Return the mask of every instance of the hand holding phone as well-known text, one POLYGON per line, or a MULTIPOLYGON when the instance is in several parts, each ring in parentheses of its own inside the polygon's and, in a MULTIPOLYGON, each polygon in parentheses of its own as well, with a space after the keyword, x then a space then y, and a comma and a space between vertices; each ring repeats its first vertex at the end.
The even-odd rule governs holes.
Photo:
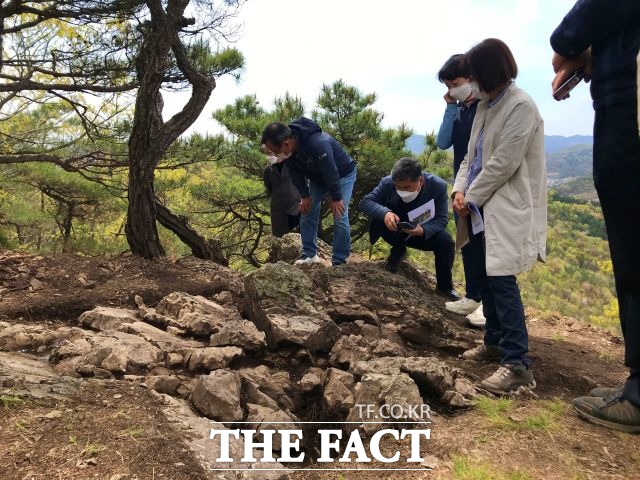
POLYGON ((397 223, 397 228, 400 230, 412 230, 416 228, 416 224, 409 222, 402 221, 397 223))
POLYGON ((555 100, 560 101, 565 99, 569 97, 570 91, 576 86, 584 79, 585 75, 585 70, 581 68, 574 71, 573 73, 557 90, 553 92, 553 96, 555 100))

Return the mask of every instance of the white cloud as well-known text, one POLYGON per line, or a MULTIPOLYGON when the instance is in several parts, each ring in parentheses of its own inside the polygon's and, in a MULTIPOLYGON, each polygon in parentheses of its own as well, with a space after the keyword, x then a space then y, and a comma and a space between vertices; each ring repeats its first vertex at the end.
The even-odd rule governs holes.
MULTIPOLYGON (((274 98, 287 92, 301 97, 309 112, 313 108, 321 86, 341 78, 365 92, 377 92, 378 98, 375 108, 385 114, 384 124, 390 127, 405 122, 418 133, 437 130, 442 117, 444 88, 435 78, 439 68, 451 54, 463 52, 482 39, 489 37, 501 38, 512 48, 520 69, 518 84, 534 97, 545 119, 547 134, 590 134, 593 116, 586 88, 580 86, 570 100, 559 104, 550 97, 551 77, 549 35, 573 4, 575 0, 521 0, 434 2, 411 0, 384 1, 380 0, 325 0, 321 2, 306 0, 250 0, 242 9, 240 19, 244 24, 244 34, 236 46, 244 53, 246 61, 243 78, 237 85, 232 79, 221 79, 209 104, 194 128, 199 131, 219 131, 210 115, 212 111, 230 103, 239 96, 256 93, 260 103, 270 106, 274 98)), ((177 110, 177 98, 172 98, 167 114, 177 110)))

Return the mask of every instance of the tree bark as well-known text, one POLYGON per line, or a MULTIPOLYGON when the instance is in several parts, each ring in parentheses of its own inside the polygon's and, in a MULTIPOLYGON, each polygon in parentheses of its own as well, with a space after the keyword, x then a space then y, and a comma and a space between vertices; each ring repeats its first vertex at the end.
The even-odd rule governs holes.
POLYGON ((181 224, 168 210, 159 212, 156 204, 153 184, 155 168, 170 145, 193 124, 204 108, 215 86, 215 80, 199 73, 190 63, 184 46, 181 42, 178 33, 182 27, 184 11, 190 0, 168 0, 165 12, 161 0, 148 0, 148 5, 151 17, 136 64, 137 75, 140 86, 137 94, 132 131, 129 140, 129 199, 127 223, 125 230, 132 253, 145 258, 155 258, 165 255, 157 234, 156 219, 167 222, 183 241, 190 240, 189 246, 205 258, 211 258, 212 253, 205 248, 206 242, 191 228, 181 224), (178 67, 192 87, 191 97, 182 110, 166 122, 162 120, 163 101, 160 91, 172 52, 178 67))
POLYGON ((228 261, 224 256, 218 243, 213 240, 206 240, 197 233, 194 229, 189 226, 187 218, 174 214, 156 198, 155 204, 156 210, 156 219, 165 227, 177 235, 179 239, 191 248, 192 253, 195 257, 213 261, 216 263, 228 266, 228 261))

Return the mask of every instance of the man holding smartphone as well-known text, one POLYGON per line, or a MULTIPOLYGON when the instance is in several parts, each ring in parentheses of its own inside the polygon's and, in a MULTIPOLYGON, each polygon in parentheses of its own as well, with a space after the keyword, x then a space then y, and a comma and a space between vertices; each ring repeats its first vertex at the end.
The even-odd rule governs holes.
POLYGON ((631 371, 623 387, 611 389, 595 389, 588 395, 574 400, 574 406, 579 415, 588 421, 610 428, 632 433, 640 433, 640 216, 635 208, 624 208, 635 198, 640 187, 640 110, 639 106, 640 44, 640 0, 619 0, 613 4, 605 0, 579 0, 550 37, 554 53, 552 63, 556 75, 552 83, 554 93, 578 69, 584 69, 586 81, 591 80, 591 93, 595 110, 593 168, 594 182, 603 212, 608 236, 620 313, 621 327, 625 342, 625 364, 631 371))
POLYGON ((389 176, 383 178, 375 189, 364 197, 360 204, 361 211, 371 218, 370 237, 372 245, 381 237, 392 247, 386 265, 389 271, 396 272, 408 248, 434 252, 437 286, 438 293, 450 300, 455 301, 461 298, 453 288, 452 269, 455 253, 455 244, 449 233, 445 229, 448 222, 448 200, 446 183, 439 177, 422 171, 420 164, 413 158, 405 157, 396 162, 389 176))

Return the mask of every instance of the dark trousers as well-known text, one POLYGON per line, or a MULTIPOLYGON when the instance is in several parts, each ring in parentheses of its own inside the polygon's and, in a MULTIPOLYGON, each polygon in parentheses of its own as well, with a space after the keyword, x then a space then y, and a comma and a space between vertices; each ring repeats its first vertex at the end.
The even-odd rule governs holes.
POLYGON ((640 186, 640 139, 638 130, 637 107, 637 100, 596 110, 595 114, 594 135, 593 173, 595 186, 600 200, 606 226, 619 305, 621 328, 625 342, 625 365, 630 368, 630 376, 625 385, 624 397, 640 407, 640 215, 638 211, 636 199, 640 186))
POLYGON ((437 233, 425 240, 423 237, 410 237, 402 232, 393 232, 388 230, 383 221, 373 220, 371 226, 371 231, 374 238, 381 237, 392 246, 392 250, 391 254, 395 256, 401 256, 406 250, 406 248, 412 248, 423 251, 434 251, 437 288, 447 292, 453 289, 452 272, 453 263, 455 255, 455 244, 451 236, 444 230, 437 233))
MULTIPOLYGON (((479 263, 484 260, 484 251, 477 248, 474 249, 470 242, 461 249, 463 267, 465 276, 466 297, 475 301, 480 302, 481 300, 481 284, 484 271, 483 264, 479 263), (482 256, 483 257, 480 261, 478 256, 482 256)), ((456 226, 460 218, 454 210, 454 219, 456 226)))
POLYGON ((518 285, 514 275, 504 276, 487 276, 486 271, 485 242, 484 231, 472 236, 470 219, 464 219, 469 222, 470 241, 469 246, 474 260, 482 271, 480 282, 483 307, 483 313, 486 319, 484 341, 486 345, 499 346, 503 355, 501 364, 521 364, 529 368, 532 361, 527 357, 528 347, 528 337, 523 306, 518 285))

